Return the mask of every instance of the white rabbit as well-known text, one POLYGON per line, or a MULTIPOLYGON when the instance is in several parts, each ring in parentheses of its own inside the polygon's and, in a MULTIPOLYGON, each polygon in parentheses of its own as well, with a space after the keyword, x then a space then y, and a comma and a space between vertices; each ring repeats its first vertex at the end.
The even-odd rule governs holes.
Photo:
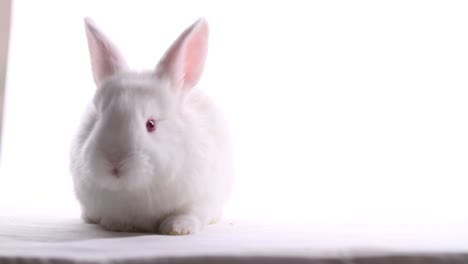
POLYGON ((92 223, 96 223, 109 230, 122 231, 158 232, 163 234, 182 235, 195 233, 207 224, 217 221, 221 216, 223 207, 231 193, 233 181, 231 151, 228 128, 220 110, 202 91, 194 88, 202 73, 208 46, 208 25, 204 19, 200 19, 182 33, 164 55, 153 71, 138 73, 129 70, 117 49, 97 28, 87 17, 85 25, 94 79, 97 87, 93 100, 89 105, 72 147, 70 164, 76 196, 81 205, 83 220, 92 223))

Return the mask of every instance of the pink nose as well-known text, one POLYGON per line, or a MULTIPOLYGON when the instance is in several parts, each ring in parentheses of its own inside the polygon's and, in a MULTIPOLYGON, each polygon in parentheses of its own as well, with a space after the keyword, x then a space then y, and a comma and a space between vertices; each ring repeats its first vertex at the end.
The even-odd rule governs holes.
POLYGON ((121 167, 121 162, 117 160, 112 161, 110 162, 113 168, 117 168, 117 169, 121 167))

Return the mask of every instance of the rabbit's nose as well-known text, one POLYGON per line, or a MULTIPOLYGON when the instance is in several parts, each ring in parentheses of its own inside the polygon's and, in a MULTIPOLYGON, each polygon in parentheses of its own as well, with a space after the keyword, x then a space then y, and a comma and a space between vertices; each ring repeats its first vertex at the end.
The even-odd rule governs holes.
POLYGON ((110 162, 113 168, 120 168, 121 166, 121 161, 119 160, 114 160, 110 161, 110 162))

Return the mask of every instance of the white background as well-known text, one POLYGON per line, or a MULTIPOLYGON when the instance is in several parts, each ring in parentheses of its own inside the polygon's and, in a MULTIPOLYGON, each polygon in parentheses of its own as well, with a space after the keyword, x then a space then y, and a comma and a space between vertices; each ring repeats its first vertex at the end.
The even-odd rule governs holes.
POLYGON ((137 69, 154 67, 158 59, 180 32, 202 15, 209 21, 211 30, 208 63, 199 87, 207 91, 223 105, 231 121, 235 138, 237 178, 237 190, 227 209, 227 217, 273 221, 283 220, 350 229, 359 228, 374 232, 389 233, 405 230, 416 230, 468 237, 468 4, 462 1, 173 1, 14 1, 6 97, 6 109, 0 178, 1 206, 45 215, 55 213, 78 217, 78 206, 74 199, 68 167, 68 148, 84 107, 94 93, 82 17, 91 16, 99 26, 121 49, 131 66, 137 69))

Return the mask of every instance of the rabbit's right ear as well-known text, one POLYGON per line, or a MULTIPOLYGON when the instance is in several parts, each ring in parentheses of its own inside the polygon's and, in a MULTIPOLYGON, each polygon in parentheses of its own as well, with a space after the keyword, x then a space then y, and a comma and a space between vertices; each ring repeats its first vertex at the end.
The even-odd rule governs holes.
POLYGON ((102 82, 107 78, 118 72, 128 68, 125 61, 118 50, 111 41, 107 39, 107 37, 98 30, 91 19, 85 17, 85 26, 88 45, 90 56, 93 75, 95 82, 98 88, 102 82))

